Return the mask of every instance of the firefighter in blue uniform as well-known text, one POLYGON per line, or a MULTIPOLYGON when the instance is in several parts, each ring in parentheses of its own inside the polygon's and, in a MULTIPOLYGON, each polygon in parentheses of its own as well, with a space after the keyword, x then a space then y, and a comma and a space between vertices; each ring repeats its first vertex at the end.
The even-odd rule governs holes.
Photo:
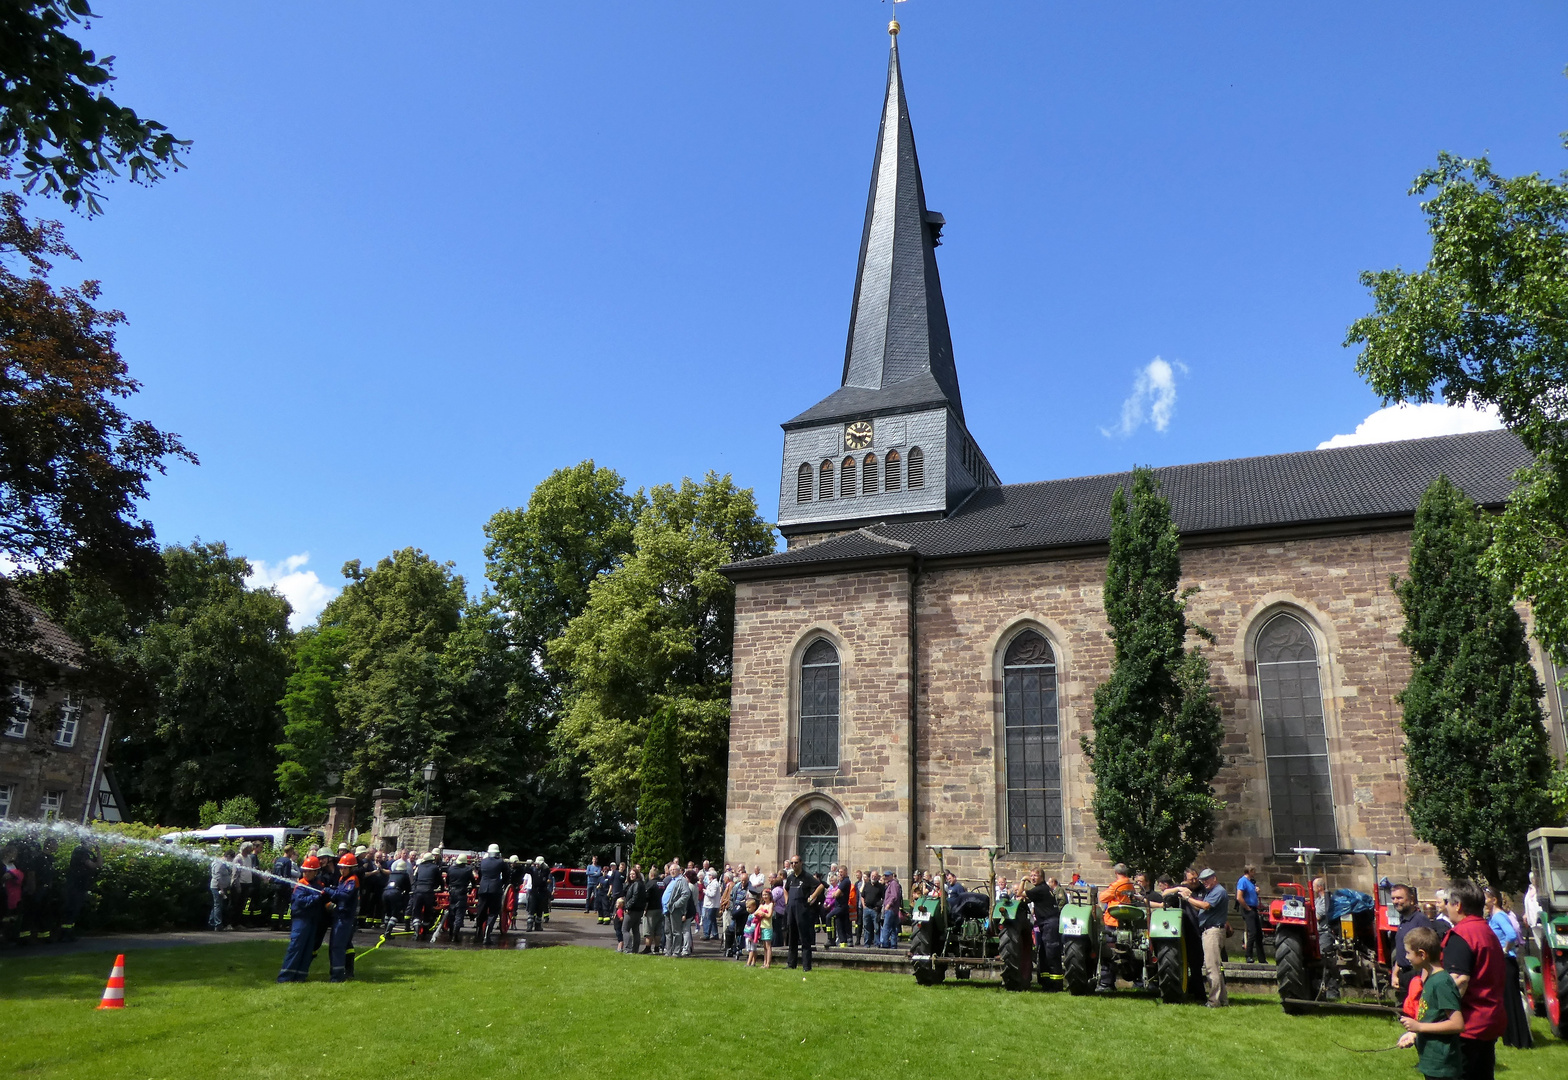
POLYGON ((343 854, 339 861, 340 882, 327 891, 328 902, 332 905, 329 956, 330 982, 342 982, 353 975, 354 952, 352 942, 356 927, 359 901, 358 864, 356 856, 352 852, 343 854))
POLYGON ((302 878, 293 890, 290 903, 291 935, 277 982, 305 982, 314 955, 317 927, 326 920, 325 895, 315 884, 320 866, 317 856, 308 856, 301 865, 302 878))

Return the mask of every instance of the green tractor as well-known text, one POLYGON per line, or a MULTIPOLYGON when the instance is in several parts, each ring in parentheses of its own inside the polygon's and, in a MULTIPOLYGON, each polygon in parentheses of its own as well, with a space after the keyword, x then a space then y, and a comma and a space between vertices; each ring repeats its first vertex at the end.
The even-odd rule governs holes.
POLYGON ((1069 903, 1062 907, 1060 918, 1064 982, 1070 994, 1081 995, 1091 992, 1107 967, 1126 982, 1140 983, 1167 1003, 1184 1001, 1189 993, 1186 943, 1182 934, 1181 911, 1135 896, 1111 907, 1107 913, 1116 921, 1115 927, 1104 925, 1096 887, 1068 888, 1069 903))
POLYGON ((1539 924, 1526 930, 1533 932, 1533 947, 1524 958, 1525 973, 1537 1013, 1547 1019, 1552 1033, 1559 1038, 1568 1038, 1568 1021, 1563 1014, 1563 997, 1568 988, 1568 828, 1539 828, 1528 833, 1530 856, 1540 910, 1539 924))
POLYGON ((937 894, 914 899, 911 914, 912 933, 909 957, 917 983, 925 987, 943 982, 950 967, 957 978, 967 979, 975 969, 998 971, 1005 989, 1020 992, 1029 986, 1033 959, 1032 938, 1024 901, 1011 898, 995 900, 995 857, 1001 849, 995 846, 930 846, 938 860, 938 882, 944 875, 944 851, 986 851, 991 866, 987 892, 967 892, 951 904, 945 889, 938 887, 937 894))

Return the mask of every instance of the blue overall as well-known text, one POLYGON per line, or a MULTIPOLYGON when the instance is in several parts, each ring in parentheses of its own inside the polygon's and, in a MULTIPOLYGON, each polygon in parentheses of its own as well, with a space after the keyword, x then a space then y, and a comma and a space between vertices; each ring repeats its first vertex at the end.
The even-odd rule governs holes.
POLYGON ((356 927, 358 903, 358 876, 350 876, 328 891, 328 899, 335 905, 331 915, 332 920, 329 945, 329 973, 331 982, 343 982, 347 979, 346 962, 346 953, 352 942, 356 927))
POLYGON ((305 982, 314 954, 317 930, 325 918, 325 897, 322 892, 302 881, 294 887, 290 901, 291 935, 277 982, 305 982))

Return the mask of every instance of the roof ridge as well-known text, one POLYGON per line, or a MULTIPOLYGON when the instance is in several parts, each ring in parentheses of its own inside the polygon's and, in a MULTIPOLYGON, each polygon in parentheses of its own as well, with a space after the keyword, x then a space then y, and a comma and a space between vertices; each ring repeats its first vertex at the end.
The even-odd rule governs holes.
POLYGON ((883 536, 872 531, 872 529, 885 525, 885 523, 879 523, 875 526, 865 526, 855 530, 856 533, 876 542, 881 543, 899 550, 913 550, 913 544, 883 536))
MULTIPOLYGON (((1194 462, 1187 462, 1151 467, 1155 473, 1177 470, 1222 465, 1232 465, 1246 462, 1274 460, 1320 454, 1366 451, 1381 447, 1483 436, 1499 436, 1512 434, 1506 427, 1473 432, 1463 432, 1335 447, 1268 454, 1194 462)), ((1051 479, 1003 484, 992 490, 1025 488, 1074 481, 1083 481, 1128 475, 1134 470, 1130 468, 1111 472, 1059 477, 1051 479)))

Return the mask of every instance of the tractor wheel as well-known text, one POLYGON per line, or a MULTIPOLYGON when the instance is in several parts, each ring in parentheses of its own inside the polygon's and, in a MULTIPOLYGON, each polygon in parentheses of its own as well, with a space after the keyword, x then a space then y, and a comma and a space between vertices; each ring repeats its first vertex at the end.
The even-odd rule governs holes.
POLYGON ((1164 1002, 1168 1004, 1180 1004, 1184 997, 1185 959, 1182 954, 1182 941, 1178 939, 1162 939, 1155 942, 1156 958, 1156 968, 1159 992, 1164 1002))
POLYGON ((1083 937, 1069 937, 1064 941, 1063 952, 1064 979, 1070 994, 1081 995, 1089 993, 1092 988, 1093 976, 1092 962, 1088 939, 1083 937))
POLYGON ((928 967, 924 966, 916 967, 914 972, 917 983, 922 986, 938 985, 944 981, 946 973, 946 966, 934 964, 928 967))
POLYGON ((941 939, 935 932, 934 923, 930 922, 916 924, 910 940, 910 953, 916 955, 929 955, 934 956, 943 952, 941 939))
POLYGON ((1033 952, 1032 945, 1024 917, 1016 917, 1002 924, 998 947, 998 957, 1002 964, 1002 980, 1005 990, 1019 992, 1027 989, 1031 980, 1033 952))
POLYGON ((1277 983, 1283 1007, 1286 1012, 1293 1015, 1301 1012, 1301 1006, 1295 1002, 1309 1002, 1313 1000, 1313 994, 1309 985, 1303 946, 1301 940, 1293 935, 1280 935, 1276 941, 1275 954, 1277 983))

